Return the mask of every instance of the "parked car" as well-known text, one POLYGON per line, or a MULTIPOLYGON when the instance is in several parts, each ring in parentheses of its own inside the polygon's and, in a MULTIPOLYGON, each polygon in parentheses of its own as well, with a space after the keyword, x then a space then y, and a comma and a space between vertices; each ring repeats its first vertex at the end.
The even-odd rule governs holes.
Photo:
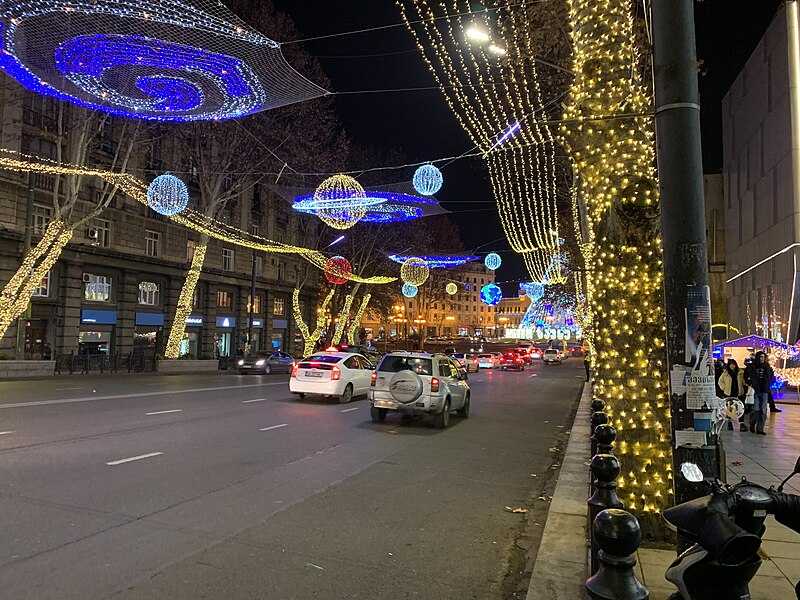
POLYGON ((288 354, 281 352, 274 352, 270 354, 264 353, 258 353, 247 356, 237 361, 237 366, 240 374, 250 374, 255 373, 266 374, 282 372, 287 373, 291 372, 295 362, 293 357, 288 354))
POLYGON ((478 355, 479 368, 484 369, 495 369, 498 365, 498 360, 496 355, 492 353, 484 353, 478 355))
POLYGON ((317 353, 297 363, 293 369, 289 383, 290 392, 295 393, 301 398, 307 395, 326 396, 332 396, 338 398, 340 403, 348 403, 356 396, 367 394, 370 384, 370 376, 373 368, 371 363, 362 355, 346 352, 330 352, 326 351, 317 353))
POLYGON ((461 367, 465 369, 469 373, 477 373, 479 370, 479 360, 477 354, 461 353, 455 353, 450 357, 457 361, 461 367))
POLYGON ((500 370, 511 370, 524 371, 525 365, 524 359, 516 352, 512 350, 510 350, 503 353, 500 364, 500 370))
POLYGON ((562 354, 558 349, 550 348, 544 351, 543 360, 544 364, 562 364, 562 354))
POLYGON ((457 362, 442 354, 431 354, 415 352, 394 352, 384 356, 371 378, 369 397, 371 408, 371 417, 374 422, 382 422, 389 412, 433 415, 436 427, 445 428, 449 425, 451 411, 458 411, 459 416, 469 417, 470 401, 470 388, 467 375, 457 362))

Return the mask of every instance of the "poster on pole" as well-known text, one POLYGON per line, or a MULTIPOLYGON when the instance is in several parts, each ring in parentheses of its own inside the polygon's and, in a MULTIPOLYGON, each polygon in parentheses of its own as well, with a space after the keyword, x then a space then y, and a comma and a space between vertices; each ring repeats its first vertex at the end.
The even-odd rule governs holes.
POLYGON ((714 369, 712 351, 710 290, 708 286, 688 286, 685 313, 685 360, 690 369, 685 380, 686 390, 686 407, 691 410, 696 410, 711 407, 716 395, 715 392, 714 369))

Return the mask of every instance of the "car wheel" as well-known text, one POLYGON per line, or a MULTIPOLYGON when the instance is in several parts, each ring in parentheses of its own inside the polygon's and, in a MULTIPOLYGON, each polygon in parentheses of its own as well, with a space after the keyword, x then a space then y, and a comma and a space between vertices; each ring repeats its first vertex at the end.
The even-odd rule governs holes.
POLYGON ((352 401, 353 393, 353 385, 348 383, 342 395, 340 396, 339 401, 342 404, 349 403, 352 401))
POLYGON ((267 365, 264 370, 264 374, 267 375, 267 374, 271 374, 272 370, 271 365, 267 365))
POLYGON ((387 409, 383 408, 379 408, 372 406, 370 411, 372 422, 379 423, 377 422, 382 422, 386 419, 387 409))
POLYGON ((435 415, 434 423, 436 427, 440 429, 444 429, 448 427, 450 420, 450 401, 448 397, 445 401, 443 409, 439 414, 435 415))
POLYGON ((305 393, 296 393, 296 395, 298 398, 299 399, 304 399, 305 397, 305 393))
POLYGON ((470 395, 466 395, 464 406, 458 410, 458 415, 463 418, 468 418, 470 411, 470 395))

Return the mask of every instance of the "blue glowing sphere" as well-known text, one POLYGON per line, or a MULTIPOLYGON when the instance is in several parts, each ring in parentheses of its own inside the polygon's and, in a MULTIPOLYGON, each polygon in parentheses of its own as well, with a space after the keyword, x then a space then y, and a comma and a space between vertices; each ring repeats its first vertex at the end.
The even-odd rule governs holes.
POLYGON ((186 209, 189 199, 189 193, 186 185, 180 178, 168 173, 156 177, 150 185, 147 192, 147 196, 148 206, 157 213, 167 216, 172 216, 181 213, 186 209))
POLYGON ((405 297, 409 298, 413 298, 417 296, 418 291, 418 287, 412 284, 408 283, 404 283, 402 287, 402 293, 405 297))
POLYGON ((443 182, 443 176, 440 170, 432 164, 422 166, 417 169, 413 177, 413 184, 416 191, 424 196, 431 196, 435 194, 442 188, 443 182))
POLYGON ((496 306, 502 300, 503 296, 501 288, 495 284, 491 283, 483 286, 480 292, 480 297, 482 302, 490 306, 496 306))
POLYGON ((500 267, 502 263, 501 257, 496 253, 492 252, 486 256, 484 263, 487 268, 494 271, 500 267))

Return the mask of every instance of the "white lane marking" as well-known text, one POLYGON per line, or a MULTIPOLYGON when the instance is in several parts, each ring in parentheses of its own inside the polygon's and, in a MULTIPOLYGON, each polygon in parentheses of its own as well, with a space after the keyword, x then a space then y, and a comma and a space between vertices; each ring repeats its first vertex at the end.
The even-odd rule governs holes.
POLYGON ((7 404, 0 404, 0 410, 6 409, 41 406, 78 403, 82 403, 103 400, 110 400, 178 394, 193 393, 220 390, 242 389, 275 385, 282 385, 286 386, 287 382, 274 382, 270 383, 266 383, 231 386, 222 386, 202 388, 182 389, 139 393, 75 398, 26 402, 7 404))
POLYGON ((153 416, 157 415, 170 414, 183 412, 183 410, 181 409, 174 409, 172 410, 168 410, 152 412, 146 413, 146 416, 153 416))
POLYGON ((77 387, 70 387, 56 388, 55 392, 56 391, 60 391, 77 390, 84 389, 83 387, 79 386, 77 387))
POLYGON ((264 428, 259 429, 259 431, 263 432, 278 429, 283 428, 288 426, 288 424, 281 424, 277 425, 264 428))
POLYGON ((346 409, 339 411, 342 413, 347 413, 359 410, 362 407, 355 407, 353 408, 346 409))
POLYGON ((259 399, 248 400, 246 401, 242 401, 242 404, 246 404, 257 403, 267 401, 267 398, 261 398, 259 399))
POLYGON ((531 375, 530 374, 529 378, 538 377, 539 375, 535 373, 531 375))
POLYGON ((15 433, 15 431, 11 430, 7 431, 0 431, 0 436, 3 435, 9 435, 15 433))
POLYGON ((109 462, 105 463, 109 466, 116 466, 122 464, 145 459, 154 457, 159 456, 165 454, 162 452, 155 452, 146 454, 132 457, 109 462))

